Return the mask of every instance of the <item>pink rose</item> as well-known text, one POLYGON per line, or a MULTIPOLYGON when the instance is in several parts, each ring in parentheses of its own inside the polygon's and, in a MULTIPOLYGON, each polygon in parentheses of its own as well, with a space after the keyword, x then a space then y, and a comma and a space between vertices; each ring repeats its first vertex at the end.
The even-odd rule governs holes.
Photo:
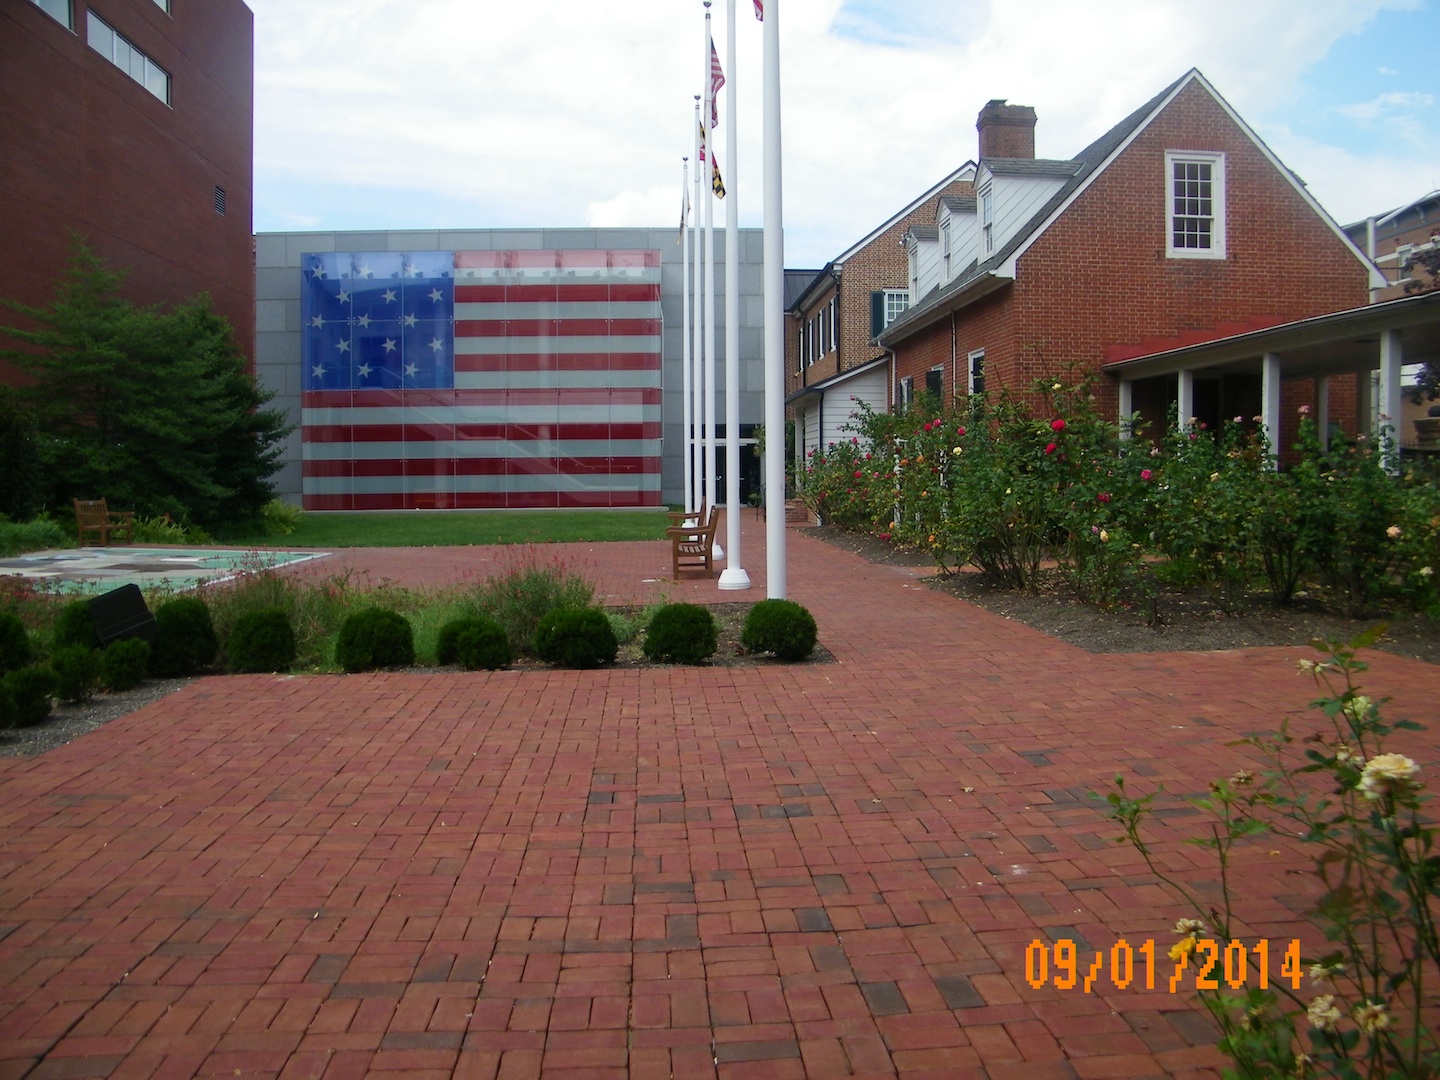
POLYGON ((1152 478, 1152 471, 1148 469, 1143 469, 1140 474, 1141 480, 1147 481, 1152 478))

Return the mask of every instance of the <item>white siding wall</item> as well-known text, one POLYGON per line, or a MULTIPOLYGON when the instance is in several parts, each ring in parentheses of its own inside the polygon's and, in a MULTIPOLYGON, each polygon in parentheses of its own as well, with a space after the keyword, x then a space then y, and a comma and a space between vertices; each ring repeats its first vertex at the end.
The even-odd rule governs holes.
MULTIPOLYGON (((998 250, 1066 183, 1063 178, 1000 175, 993 178, 994 250, 998 250)), ((980 227, 977 213, 976 224, 972 232, 980 252, 980 227)), ((983 260, 992 254, 981 251, 979 258, 983 260)))
POLYGON ((888 411, 888 366, 882 366, 846 381, 826 395, 824 443, 847 441, 857 434, 846 426, 859 414, 861 401, 874 411, 882 413, 888 411))
POLYGON ((923 240, 915 243, 915 255, 919 286, 917 295, 913 289, 909 305, 913 307, 932 289, 940 283, 942 264, 940 244, 938 240, 923 240))

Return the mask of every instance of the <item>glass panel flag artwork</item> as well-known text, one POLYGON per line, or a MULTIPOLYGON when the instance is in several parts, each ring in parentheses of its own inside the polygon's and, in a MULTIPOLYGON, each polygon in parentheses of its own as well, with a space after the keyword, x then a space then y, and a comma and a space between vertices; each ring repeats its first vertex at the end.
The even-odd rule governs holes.
POLYGON ((303 505, 308 509, 373 509, 660 505, 662 337, 659 251, 319 252, 302 255, 302 381, 303 505))

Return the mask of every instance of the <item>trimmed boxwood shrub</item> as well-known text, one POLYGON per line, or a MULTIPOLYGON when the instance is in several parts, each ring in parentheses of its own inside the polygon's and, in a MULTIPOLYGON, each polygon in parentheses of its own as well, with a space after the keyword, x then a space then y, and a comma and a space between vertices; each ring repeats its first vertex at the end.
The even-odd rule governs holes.
POLYGON ((23 668, 32 662, 34 653, 28 634, 21 620, 12 612, 0 612, 0 674, 23 668))
POLYGON ((51 639, 52 649, 56 651, 75 646, 98 651, 101 647, 88 600, 74 600, 61 607, 52 630, 51 639))
POLYGON ((597 607, 556 609, 542 618, 535 636, 535 652, 540 659, 561 667, 579 669, 595 668, 614 661, 618 653, 618 643, 608 617, 597 607))
POLYGON ((151 646, 140 638, 127 638, 112 642, 100 653, 100 682, 107 690, 118 691, 133 689, 144 680, 151 654, 151 646))
POLYGON ((686 603, 673 603, 661 607, 651 619, 643 646, 644 656, 655 661, 669 661, 682 664, 699 664, 713 656, 717 648, 718 628, 713 614, 703 606, 686 603))
POLYGON ((49 664, 55 675, 55 694, 61 701, 71 703, 83 702, 92 697, 98 686, 100 670, 100 657, 98 649, 89 648, 82 645, 69 645, 53 650, 49 664))
POLYGON ((48 666, 33 665, 10 671, 3 677, 3 688, 0 692, 0 710, 4 711, 5 726, 27 727, 41 723, 51 712, 51 697, 55 688, 55 675, 48 666))
POLYGON ((437 661, 442 665, 458 664, 466 670, 498 670, 508 667, 513 659, 508 636, 503 627, 493 620, 477 617, 455 619, 441 627, 437 640, 437 661))
POLYGON ((414 665, 415 655, 412 630, 408 621, 399 612, 373 607, 358 611, 347 617, 340 629, 336 644, 335 661, 345 672, 355 672, 414 665))
POLYGON ((297 655, 297 642, 294 630, 285 611, 279 608, 249 610, 235 621, 225 648, 229 670, 239 673, 282 672, 288 671, 294 663, 297 655))
POLYGON ((814 649, 817 639, 817 627, 813 617, 806 608, 792 601, 779 599, 768 599, 756 603, 748 614, 742 630, 741 641, 747 650, 755 653, 770 652, 783 661, 796 661, 806 659, 814 649))
POLYGON ((202 600, 192 597, 180 597, 162 603, 155 609, 156 635, 149 662, 150 674, 159 677, 179 677, 192 675, 213 665, 220 648, 209 609, 202 600))

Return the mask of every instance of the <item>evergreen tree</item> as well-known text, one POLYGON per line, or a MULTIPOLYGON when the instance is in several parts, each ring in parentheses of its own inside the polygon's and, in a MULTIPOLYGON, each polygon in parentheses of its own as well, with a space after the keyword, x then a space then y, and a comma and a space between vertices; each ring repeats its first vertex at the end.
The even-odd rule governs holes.
POLYGON ((170 309, 134 306, 118 295, 123 279, 77 239, 67 269, 48 308, 2 301, 36 328, 4 327, 0 331, 21 344, 0 354, 29 377, 16 394, 36 423, 41 495, 51 507, 68 507, 71 498, 105 496, 112 506, 131 508, 146 516, 164 513, 215 531, 254 519, 274 493, 268 479, 280 468, 281 440, 289 429, 281 412, 262 408, 271 397, 250 375, 231 328, 203 296, 170 309))

